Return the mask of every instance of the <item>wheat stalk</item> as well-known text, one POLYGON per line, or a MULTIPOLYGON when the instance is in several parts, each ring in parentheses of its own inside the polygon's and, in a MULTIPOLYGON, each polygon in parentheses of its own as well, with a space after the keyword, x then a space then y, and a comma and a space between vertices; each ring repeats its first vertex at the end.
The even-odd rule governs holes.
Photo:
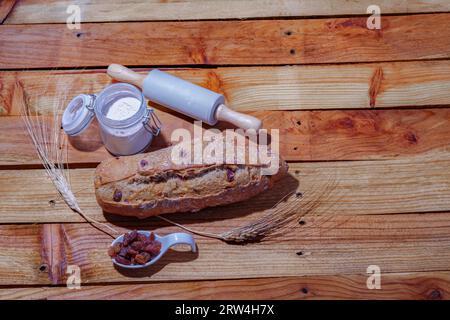
POLYGON ((313 212, 331 193, 335 186, 335 180, 330 178, 323 186, 317 187, 304 194, 296 192, 292 192, 286 195, 282 198, 271 208, 264 211, 262 217, 246 225, 218 234, 211 233, 195 230, 182 225, 162 216, 158 216, 160 219, 177 226, 187 231, 198 235, 221 240, 230 243, 244 243, 260 241, 273 238, 282 234, 288 228, 299 222, 301 218, 313 212))
MULTIPOLYGON (((59 101, 65 101, 65 96, 58 96, 54 102, 52 107, 53 121, 52 128, 48 124, 49 119, 35 111, 33 112, 29 106, 27 98, 22 84, 18 81, 15 83, 13 101, 20 106, 21 114, 26 126, 29 135, 48 176, 64 201, 73 211, 77 213, 90 224, 112 237, 116 238, 111 234, 101 228, 105 228, 114 233, 118 233, 115 229, 104 223, 99 222, 85 214, 80 207, 77 200, 70 187, 70 186, 64 165, 67 159, 67 142, 65 138, 61 138, 60 131, 60 110, 59 101)), ((64 90, 57 90, 57 92, 64 92, 64 90)))

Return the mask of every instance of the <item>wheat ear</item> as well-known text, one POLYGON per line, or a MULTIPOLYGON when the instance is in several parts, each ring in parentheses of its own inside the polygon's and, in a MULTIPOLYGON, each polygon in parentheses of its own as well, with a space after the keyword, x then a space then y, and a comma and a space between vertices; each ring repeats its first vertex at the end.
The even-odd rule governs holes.
POLYGON ((162 216, 157 217, 161 219, 194 234, 206 237, 218 239, 230 243, 243 243, 261 241, 279 236, 292 227, 303 217, 311 213, 328 197, 335 186, 335 180, 330 178, 323 186, 317 186, 304 194, 297 192, 293 192, 289 193, 283 197, 271 208, 264 211, 262 216, 249 224, 218 234, 211 233, 195 230, 175 222, 162 216))
MULTIPOLYGON (((26 126, 29 135, 48 176, 64 201, 71 209, 96 228, 114 238, 116 237, 109 232, 118 234, 118 231, 106 224, 99 222, 85 214, 80 207, 77 200, 70 187, 64 165, 67 159, 67 141, 60 134, 60 118, 59 101, 65 101, 64 97, 58 96, 53 104, 52 109, 53 119, 51 119, 31 110, 22 84, 18 81, 15 83, 13 101, 20 106, 21 114, 26 126), (54 120, 51 127, 47 124, 50 120, 54 120), (110 232, 104 230, 104 228, 109 230, 110 232)), ((59 90, 56 92, 65 92, 59 90)))

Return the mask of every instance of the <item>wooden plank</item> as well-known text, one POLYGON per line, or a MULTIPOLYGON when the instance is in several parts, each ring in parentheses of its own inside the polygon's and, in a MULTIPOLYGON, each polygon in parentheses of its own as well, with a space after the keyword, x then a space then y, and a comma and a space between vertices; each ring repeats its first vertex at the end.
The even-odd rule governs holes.
POLYGON ((424 14, 422 15, 394 16, 384 16, 382 29, 369 30, 366 26, 366 17, 330 19, 229 21, 165 22, 115 23, 85 23, 80 30, 70 30, 63 24, 13 25, 0 25, 0 69, 23 68, 41 68, 95 66, 104 66, 113 62, 128 65, 243 65, 330 63, 450 58, 450 14, 424 14))
MULTIPOLYGON (((378 265, 383 273, 433 272, 450 270, 450 213, 423 214, 346 216, 333 214, 326 218, 315 216, 305 217, 305 224, 296 224, 279 239, 245 246, 228 245, 217 240, 197 237, 198 253, 186 252, 168 252, 164 258, 148 269, 130 273, 114 268, 106 252, 111 239, 102 233, 86 224, 20 225, 0 225, 0 285, 66 284, 68 266, 79 266, 82 285, 100 283, 171 281, 235 279, 292 276, 366 274, 368 265, 378 265), (43 239, 52 239, 50 243, 43 239)), ((214 221, 188 224, 193 227, 216 232, 222 232, 234 226, 237 220, 220 216, 214 221)), ((161 227, 160 223, 143 221, 133 225, 141 229, 150 228, 161 234, 178 230, 174 227, 161 227)))
MULTIPOLYGON (((305 199, 312 199, 317 202, 316 212, 321 213, 333 212, 340 215, 362 215, 446 211, 450 210, 450 161, 448 155, 435 154, 431 157, 417 157, 400 160, 389 160, 299 163, 290 163, 290 174, 270 191, 259 195, 252 200, 223 207, 204 210, 204 214, 183 214, 180 218, 208 219, 208 215, 213 215, 217 212, 227 215, 239 214, 244 215, 270 208, 288 193, 297 190, 305 194, 305 199), (318 199, 315 190, 328 195, 325 199, 318 199), (328 187, 333 182, 333 188, 328 187)), ((0 223, 16 223, 75 222, 84 221, 74 213, 59 199, 53 186, 41 169, 35 170, 0 170, 0 223), (48 201, 56 199, 56 204, 48 201)), ((76 194, 80 205, 87 215, 102 221, 114 219, 109 215, 104 216, 95 199, 93 187, 93 169, 71 169, 70 174, 72 189, 76 194)))
MULTIPOLYGON (((450 108, 440 108, 439 109, 365 110, 301 111, 265 111, 249 113, 263 120, 264 127, 270 130, 275 129, 279 130, 279 152, 286 160, 293 161, 394 159, 417 155, 449 152, 448 143, 450 136, 450 108)), ((19 116, 0 117, 0 166, 16 166, 20 165, 41 166, 40 161, 28 135, 23 120, 19 116)), ((99 132, 98 123, 93 123, 85 134, 70 139, 68 145, 68 162, 72 168, 89 166, 93 167, 103 160, 113 156, 105 150, 99 132)), ((172 132, 180 128, 185 128, 193 134, 193 125, 186 117, 178 117, 174 114, 158 110, 157 114, 164 125, 159 137, 155 138, 149 151, 170 145, 172 132)), ((48 121, 51 128, 51 117, 48 121)), ((65 134, 61 129, 61 136, 65 134)), ((222 129, 227 126, 218 126, 222 129)))
MULTIPOLYGON (((325 108, 362 108, 370 106, 372 99, 376 107, 450 104, 450 61, 445 61, 414 62, 328 66, 309 66, 201 69, 176 69, 169 72, 224 94, 230 106, 238 111, 325 108), (370 90, 373 86, 371 80, 378 70, 382 70, 383 78, 377 94, 370 90), (274 74, 282 74, 286 77, 269 77, 274 74)), ((292 112, 288 113, 256 111, 252 114, 264 119, 265 127, 280 129, 281 153, 289 160, 345 160, 389 158, 405 155, 422 153, 446 146, 448 113, 446 109, 436 110, 374 111, 292 112)), ((89 93, 98 92, 111 81, 102 70, 71 70, 47 72, 0 72, 0 115, 20 115, 19 103, 13 101, 15 84, 18 80, 24 88, 31 107, 38 113, 48 114, 57 103, 63 108, 72 97, 82 92, 89 93)), ((2 154, 0 165, 23 164, 39 164, 20 119, 0 119, 2 129, 0 136, 2 154)), ((70 163, 97 163, 108 156, 102 145, 95 126, 83 139, 86 143, 81 144, 78 137, 74 142, 79 148, 90 150, 81 151, 70 147, 70 163)), ((189 119, 160 110, 159 114, 164 124, 162 136, 153 143, 155 147, 166 146, 174 129, 191 127, 189 119)))
MULTIPOLYGON (((164 20, 229 19, 237 19, 261 17, 284 17, 307 16, 366 14, 368 6, 374 4, 369 0, 350 1, 322 0, 288 0, 280 1, 250 0, 236 0, 232 1, 222 0, 209 1, 195 0, 171 1, 150 0, 126 1, 113 0, 107 1, 94 1, 82 0, 75 3, 80 7, 82 22, 125 21, 164 20)), ((64 23, 69 15, 66 11, 69 5, 74 5, 73 1, 49 0, 44 2, 33 0, 25 0, 20 2, 7 22, 11 24, 36 23, 64 23)), ((412 0, 405 1, 401 0, 379 0, 376 4, 380 6, 382 14, 393 13, 442 12, 450 11, 450 4, 444 0, 428 0, 424 1, 412 0)))
POLYGON ((39 246, 40 240, 40 229, 35 227, 28 228, 23 226, 11 226, 7 227, 7 231, 1 232, 0 230, 0 240, 1 246, 4 251, 0 260, 0 273, 6 278, 5 270, 10 269, 12 279, 16 278, 15 283, 18 284, 23 281, 23 283, 37 283, 48 282, 48 275, 41 272, 35 272, 39 269, 40 263, 40 250, 39 246), (20 252, 15 258, 11 259, 6 258, 7 254, 13 256, 20 252))
MULTIPOLYGON (((244 111, 361 108, 383 108, 443 105, 450 104, 450 60, 442 61, 423 61, 388 63, 376 63, 352 65, 254 67, 187 69, 164 69, 172 74, 225 95, 228 105, 235 110, 244 111)), ((103 70, 66 70, 54 71, 0 72, 0 115, 19 115, 20 111, 17 105, 13 105, 14 87, 17 80, 21 83, 33 108, 45 114, 52 110, 55 103, 65 105, 75 96, 81 93, 97 93, 112 82, 103 70)), ((137 69, 144 75, 147 71, 137 69)))
POLYGON ((37 299, 59 300, 80 299, 92 300, 97 299, 144 299, 217 300, 240 299, 244 300, 269 299, 375 299, 411 299, 444 300, 450 298, 450 272, 420 272, 416 273, 396 274, 381 274, 381 290, 372 290, 367 288, 368 275, 311 276, 295 277, 230 280, 210 280, 191 282, 177 282, 155 283, 82 286, 80 290, 69 289, 65 287, 32 287, 0 289, 0 299, 20 299, 24 300, 37 299))

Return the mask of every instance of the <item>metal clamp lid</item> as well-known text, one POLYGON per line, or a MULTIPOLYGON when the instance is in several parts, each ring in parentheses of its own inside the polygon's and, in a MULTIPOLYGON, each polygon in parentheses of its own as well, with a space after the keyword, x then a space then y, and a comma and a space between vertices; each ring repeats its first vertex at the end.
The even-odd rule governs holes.
POLYGON ((161 122, 155 113, 153 108, 147 108, 146 113, 144 117, 143 124, 144 128, 152 134, 152 135, 157 136, 160 132, 162 124, 161 122))
POLYGON ((69 103, 63 114, 62 119, 62 126, 67 135, 73 136, 78 135, 86 129, 93 119, 95 115, 94 108, 95 100, 96 96, 87 94, 81 94, 72 99, 69 103))

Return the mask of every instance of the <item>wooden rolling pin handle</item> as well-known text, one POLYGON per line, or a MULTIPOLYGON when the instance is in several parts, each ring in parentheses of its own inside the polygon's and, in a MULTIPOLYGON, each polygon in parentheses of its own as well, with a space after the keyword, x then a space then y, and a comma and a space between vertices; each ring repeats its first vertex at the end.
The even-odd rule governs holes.
POLYGON ((138 87, 142 88, 144 79, 146 78, 146 75, 143 75, 139 74, 132 70, 124 66, 117 64, 110 64, 107 70, 107 74, 112 77, 112 78, 122 82, 130 83, 138 87))
POLYGON ((234 111, 223 104, 220 104, 217 108, 215 115, 216 119, 220 121, 225 121, 233 124, 238 127, 246 130, 249 129, 259 130, 262 126, 262 121, 252 116, 241 113, 234 111))

